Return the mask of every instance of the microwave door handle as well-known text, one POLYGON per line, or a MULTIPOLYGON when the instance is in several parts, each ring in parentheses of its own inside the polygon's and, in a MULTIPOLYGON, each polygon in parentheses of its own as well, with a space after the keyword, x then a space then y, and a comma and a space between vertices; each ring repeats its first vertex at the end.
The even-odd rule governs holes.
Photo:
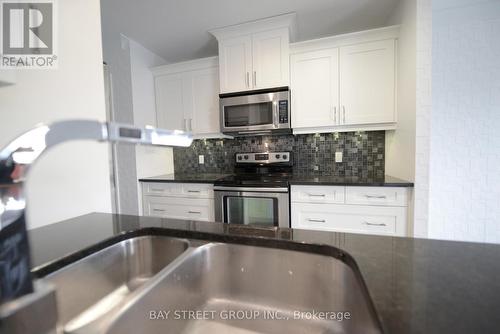
POLYGON ((273 115, 274 123, 273 121, 274 127, 274 128, 278 128, 279 126, 278 107, 278 103, 275 101, 273 101, 273 111, 274 117, 273 115))

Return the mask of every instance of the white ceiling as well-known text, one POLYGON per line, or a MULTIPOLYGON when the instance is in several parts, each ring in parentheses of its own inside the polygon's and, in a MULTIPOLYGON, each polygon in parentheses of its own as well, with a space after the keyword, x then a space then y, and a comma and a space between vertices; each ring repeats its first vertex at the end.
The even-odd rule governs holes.
POLYGON ((170 62, 175 62, 209 56, 217 55, 217 44, 215 38, 207 32, 211 29, 291 12, 297 12, 298 40, 304 40, 342 33, 384 26, 399 0, 101 0, 103 29, 108 32, 123 33, 170 62))

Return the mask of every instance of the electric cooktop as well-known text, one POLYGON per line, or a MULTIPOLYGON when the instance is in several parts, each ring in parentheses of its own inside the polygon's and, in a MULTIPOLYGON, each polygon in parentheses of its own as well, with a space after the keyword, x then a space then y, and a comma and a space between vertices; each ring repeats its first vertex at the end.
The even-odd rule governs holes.
POLYGON ((292 174, 293 157, 291 152, 261 152, 257 153, 237 153, 235 156, 235 174, 223 178, 218 180, 214 183, 215 186, 238 187, 288 187, 288 182, 292 174))

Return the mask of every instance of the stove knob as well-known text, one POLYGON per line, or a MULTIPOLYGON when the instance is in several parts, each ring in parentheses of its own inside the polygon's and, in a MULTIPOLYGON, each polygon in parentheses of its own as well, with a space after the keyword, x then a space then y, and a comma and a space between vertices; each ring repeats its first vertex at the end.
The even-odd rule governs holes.
POLYGON ((247 160, 248 160, 249 156, 248 155, 244 155, 244 159, 247 160))
POLYGON ((238 156, 237 158, 240 162, 242 160, 242 156, 238 156))
POLYGON ((277 154, 275 155, 276 159, 280 159, 281 155, 280 157, 280 154, 277 154))
POLYGON ((282 156, 283 160, 287 160, 288 156, 287 158, 287 155, 283 154, 285 155, 282 156))

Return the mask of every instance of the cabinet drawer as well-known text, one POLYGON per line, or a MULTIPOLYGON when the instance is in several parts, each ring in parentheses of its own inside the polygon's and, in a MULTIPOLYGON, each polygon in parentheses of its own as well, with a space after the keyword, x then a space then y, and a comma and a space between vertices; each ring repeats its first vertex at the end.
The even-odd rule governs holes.
POLYGON ((385 206, 407 206, 407 188, 391 187, 346 187, 346 204, 376 205, 385 206))
POLYGON ((182 219, 213 221, 214 214, 213 213, 213 200, 209 199, 192 199, 168 197, 146 196, 145 195, 143 204, 144 214, 147 216, 152 216, 169 218, 182 219))
POLYGON ((344 199, 345 187, 341 186, 291 186, 291 202, 308 203, 344 203, 344 199))
POLYGON ((143 184, 143 195, 177 197, 204 198, 213 198, 213 185, 209 184, 173 183, 147 182, 143 184))
POLYGON ((402 207, 384 207, 362 206, 313 204, 305 203, 292 203, 292 228, 329 231, 337 232, 356 233, 384 235, 406 236, 406 208, 402 207))
POLYGON ((213 186, 212 184, 197 184, 185 183, 183 184, 182 185, 182 196, 192 197, 203 198, 209 198, 214 199, 213 186))
POLYGON ((147 182, 142 183, 143 190, 143 194, 146 195, 167 196, 180 195, 182 192, 182 184, 173 183, 147 182))

